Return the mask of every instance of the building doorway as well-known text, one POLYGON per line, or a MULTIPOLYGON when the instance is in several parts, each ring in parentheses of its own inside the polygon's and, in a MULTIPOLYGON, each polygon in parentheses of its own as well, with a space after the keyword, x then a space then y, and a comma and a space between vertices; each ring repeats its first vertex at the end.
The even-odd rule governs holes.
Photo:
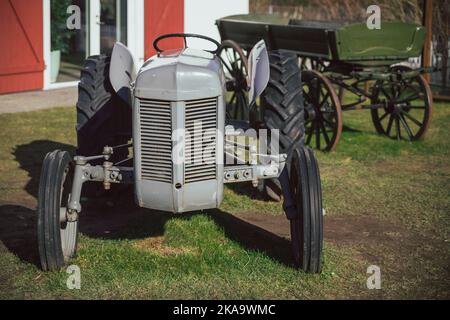
MULTIPOLYGON (((46 69, 44 73, 44 82, 45 88, 56 88, 76 85, 79 79, 81 69, 85 59, 89 56, 99 54, 110 54, 116 40, 129 46, 129 39, 130 29, 132 29, 133 40, 138 39, 140 33, 143 43, 143 26, 139 26, 139 17, 134 18, 135 14, 143 14, 143 1, 111 0, 44 0, 44 53, 46 64, 46 69), (75 21, 69 17, 78 12, 80 24, 74 29, 68 28, 68 23, 75 21)), ((134 55, 140 58, 142 54, 135 49, 134 55)), ((144 47, 133 43, 134 48, 144 47)))

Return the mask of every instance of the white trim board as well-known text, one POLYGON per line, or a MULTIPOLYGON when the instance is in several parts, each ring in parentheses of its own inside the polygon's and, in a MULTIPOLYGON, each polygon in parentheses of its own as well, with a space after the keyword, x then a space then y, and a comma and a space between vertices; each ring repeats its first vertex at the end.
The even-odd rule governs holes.
POLYGON ((129 48, 133 55, 137 70, 139 70, 144 62, 144 40, 144 0, 134 0, 128 1, 127 12, 127 47, 129 48))
POLYGON ((101 24, 100 17, 100 0, 89 0, 88 11, 88 19, 87 23, 88 27, 87 29, 89 42, 89 51, 88 56, 100 54, 100 22, 101 24))
POLYGON ((43 84, 43 90, 48 89, 50 84, 50 63, 51 37, 50 22, 51 17, 50 6, 50 0, 43 0, 43 53, 44 61, 43 84))

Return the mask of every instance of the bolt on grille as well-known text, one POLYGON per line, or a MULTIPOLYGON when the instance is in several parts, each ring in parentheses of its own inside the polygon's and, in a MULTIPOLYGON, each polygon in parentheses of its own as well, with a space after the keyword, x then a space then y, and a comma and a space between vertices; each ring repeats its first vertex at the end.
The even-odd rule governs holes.
POLYGON ((210 98, 206 99, 185 101, 185 127, 186 131, 185 152, 185 183, 189 183, 216 179, 216 161, 217 109, 217 98, 210 98))
POLYGON ((141 175, 143 180, 149 180, 172 183, 172 126, 171 105, 170 101, 153 100, 145 99, 140 99, 140 111, 141 155, 141 175))

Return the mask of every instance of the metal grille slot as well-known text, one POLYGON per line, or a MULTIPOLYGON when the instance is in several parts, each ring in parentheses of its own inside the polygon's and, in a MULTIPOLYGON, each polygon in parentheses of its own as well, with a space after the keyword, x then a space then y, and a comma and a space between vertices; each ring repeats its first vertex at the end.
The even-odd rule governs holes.
POLYGON ((217 98, 211 98, 207 99, 186 101, 185 108, 185 127, 189 136, 187 136, 185 144, 185 153, 186 157, 185 168, 185 183, 189 183, 216 179, 216 156, 217 102, 217 98))
POLYGON ((140 122, 141 144, 141 163, 142 179, 170 183, 172 183, 172 128, 171 105, 169 101, 152 100, 144 99, 140 99, 140 122))

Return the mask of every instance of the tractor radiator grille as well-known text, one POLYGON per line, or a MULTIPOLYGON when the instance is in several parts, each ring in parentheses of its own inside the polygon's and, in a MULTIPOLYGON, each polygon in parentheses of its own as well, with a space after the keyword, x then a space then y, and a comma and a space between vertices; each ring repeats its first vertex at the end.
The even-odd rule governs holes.
POLYGON ((217 98, 210 98, 208 99, 194 100, 186 101, 185 106, 185 127, 187 131, 185 145, 185 183, 189 183, 216 179, 216 156, 217 102, 217 98))
POLYGON ((141 144, 141 163, 142 179, 170 183, 172 183, 172 128, 171 105, 169 101, 140 99, 140 122, 141 144))

